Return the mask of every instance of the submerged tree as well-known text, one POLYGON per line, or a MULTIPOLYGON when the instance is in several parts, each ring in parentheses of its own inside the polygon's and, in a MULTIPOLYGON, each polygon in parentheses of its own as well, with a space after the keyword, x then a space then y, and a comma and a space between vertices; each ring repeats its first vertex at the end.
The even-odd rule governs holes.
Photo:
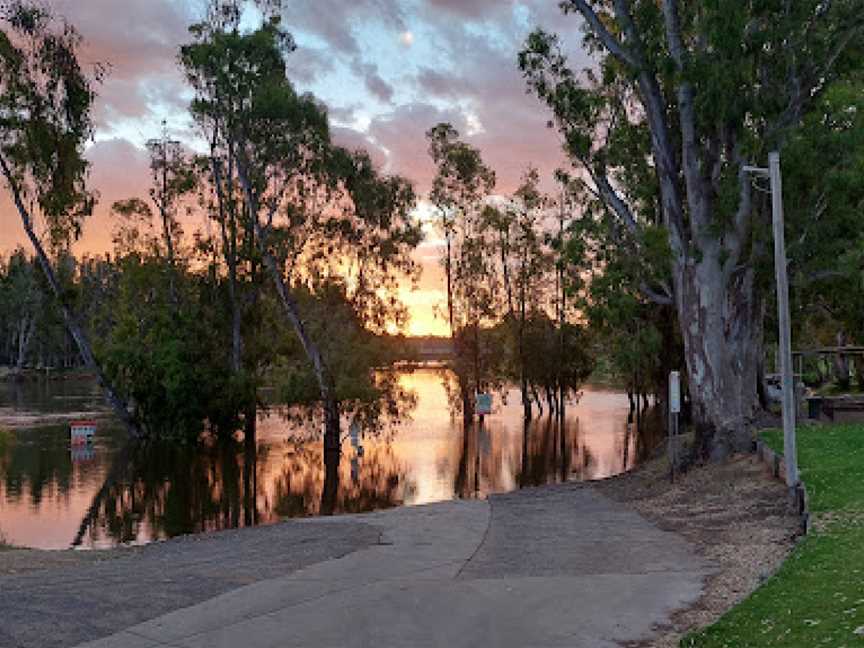
POLYGON ((766 251, 766 211, 754 199, 745 165, 763 160, 768 150, 781 146, 804 113, 849 63, 847 53, 861 45, 862 26, 859 3, 813 1, 754 3, 727 0, 711 3, 682 3, 675 0, 566 0, 560 4, 565 13, 578 12, 586 23, 585 47, 598 57, 599 66, 580 75, 572 71, 554 36, 539 30, 530 36, 518 60, 532 91, 552 108, 569 157, 585 176, 586 185, 604 206, 605 236, 610 245, 632 245, 638 255, 647 222, 640 209, 646 190, 656 186, 658 225, 669 243, 670 277, 639 286, 643 294, 658 303, 674 305, 680 325, 701 454, 717 458, 750 445, 749 425, 758 408, 757 383, 763 348, 764 290, 758 285, 757 268, 766 251), (627 182, 634 168, 651 180, 648 184, 627 182))
POLYGON ((463 412, 466 419, 473 416, 475 395, 483 389, 483 346, 481 338, 483 326, 494 322, 495 304, 490 280, 493 269, 483 237, 483 219, 485 202, 495 185, 495 172, 483 162, 480 151, 459 139, 459 134, 449 123, 440 123, 428 131, 429 153, 437 169, 430 197, 438 212, 445 241, 444 265, 447 294, 447 315, 455 356, 453 368, 458 380, 463 412))
POLYGON ((82 149, 92 133, 91 111, 95 95, 93 81, 82 69, 77 58, 82 39, 72 26, 55 18, 41 3, 17 0, 0 6, 3 28, 0 32, 0 167, 27 236, 33 246, 39 263, 62 313, 64 322, 86 366, 95 373, 108 401, 133 435, 140 433, 124 401, 108 380, 96 358, 85 330, 66 300, 49 254, 50 250, 61 250, 80 235, 83 221, 92 210, 94 198, 86 184, 88 167, 82 149), (40 222, 44 229, 45 239, 40 231, 40 222))

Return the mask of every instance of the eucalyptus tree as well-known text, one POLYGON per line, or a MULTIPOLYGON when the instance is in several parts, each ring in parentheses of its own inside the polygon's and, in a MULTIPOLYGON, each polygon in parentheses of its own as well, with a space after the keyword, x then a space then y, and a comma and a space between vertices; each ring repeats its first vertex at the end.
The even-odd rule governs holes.
POLYGON ((209 20, 192 27, 193 42, 181 48, 181 62, 195 94, 191 113, 210 143, 210 177, 220 221, 244 230, 243 240, 251 266, 262 265, 273 282, 283 312, 313 370, 325 416, 325 449, 338 451, 340 415, 336 381, 320 341, 313 336, 295 293, 301 288, 314 293, 321 285, 336 281, 344 285, 347 298, 368 325, 381 327, 393 318, 404 316, 394 292, 401 276, 417 273, 409 252, 420 242, 420 230, 409 214, 415 202, 411 185, 400 177, 381 177, 365 152, 350 152, 332 144, 326 110, 311 95, 298 93, 288 79, 286 59, 295 46, 290 34, 281 27, 278 17, 279 3, 271 3, 260 28, 243 31, 235 2, 213 2, 209 20))
POLYGON ((530 35, 518 60, 531 90, 551 108, 569 156, 602 206, 607 239, 611 245, 632 245, 637 255, 646 225, 660 227, 669 248, 670 276, 638 286, 644 295, 657 303, 674 305, 683 339, 690 391, 702 454, 716 458, 750 445, 749 424, 758 409, 757 382, 763 347, 764 290, 759 284, 756 270, 766 250, 766 211, 754 196, 745 165, 762 161, 770 150, 780 147, 814 101, 855 60, 849 53, 861 47, 862 17, 860 0, 775 2, 755 3, 726 0, 708 3, 683 3, 676 0, 567 0, 560 3, 564 12, 580 14, 587 32, 582 45, 595 56, 596 66, 577 74, 571 69, 556 37, 539 30, 530 35), (640 210, 642 193, 656 186, 656 222, 640 210), (628 182, 635 169, 651 179, 648 185, 628 182), (640 138, 648 144, 646 154, 629 146, 640 138))
POLYGON ((494 293, 489 289, 492 264, 483 234, 483 217, 486 200, 494 189, 496 180, 494 171, 484 163, 479 150, 460 140, 458 131, 449 123, 440 123, 426 133, 429 144, 429 153, 436 167, 436 174, 429 197, 438 212, 440 227, 445 239, 445 248, 442 262, 445 272, 447 295, 447 315, 455 356, 454 368, 459 384, 464 416, 469 419, 473 414, 473 397, 481 388, 481 327, 495 317, 494 293), (470 378, 473 373, 473 386, 470 378))
POLYGON ((506 296, 506 301, 499 295, 498 310, 510 331, 512 354, 520 387, 524 417, 529 420, 532 412, 528 366, 526 342, 527 329, 532 320, 550 304, 552 295, 549 289, 553 284, 551 274, 554 268, 551 251, 546 244, 550 201, 539 189, 540 179, 538 171, 530 166, 512 198, 496 207, 487 206, 481 213, 481 230, 485 245, 494 262, 497 258, 496 270, 490 278, 499 283, 498 292, 506 296))
MULTIPOLYGON (((150 158, 151 184, 148 191, 150 203, 136 196, 112 203, 112 212, 123 219, 138 222, 146 226, 152 223, 157 216, 160 228, 159 237, 151 241, 154 252, 165 260, 171 298, 176 306, 178 299, 176 284, 177 263, 183 260, 177 249, 183 239, 183 231, 178 218, 184 201, 190 198, 198 183, 198 178, 192 160, 184 153, 181 142, 168 139, 167 128, 161 138, 148 140, 147 147, 150 158)), ((189 205, 186 211, 192 211, 189 205)))
POLYGON ((66 301, 48 250, 60 251, 81 234, 83 220, 92 212, 94 196, 87 186, 88 163, 83 156, 83 149, 93 130, 91 111, 95 95, 94 86, 100 75, 98 68, 93 78, 79 64, 80 36, 71 25, 55 18, 45 4, 16 0, 0 6, 1 29, 0 34, 0 169, 25 231, 52 292, 60 307, 65 325, 76 344, 85 365, 95 373, 107 399, 133 435, 139 435, 139 431, 123 400, 108 381, 94 354, 85 330, 66 301))
POLYGON ((197 184, 197 178, 193 164, 184 151, 181 143, 168 137, 167 124, 163 122, 163 137, 149 140, 147 146, 150 158, 151 184, 149 190, 150 204, 138 197, 129 198, 115 202, 112 206, 112 212, 126 219, 138 220, 146 223, 154 220, 154 207, 161 227, 161 242, 165 249, 155 249, 166 261, 171 300, 176 308, 179 297, 176 289, 178 255, 176 249, 183 237, 183 231, 180 225, 178 216, 184 199, 190 196, 197 184))

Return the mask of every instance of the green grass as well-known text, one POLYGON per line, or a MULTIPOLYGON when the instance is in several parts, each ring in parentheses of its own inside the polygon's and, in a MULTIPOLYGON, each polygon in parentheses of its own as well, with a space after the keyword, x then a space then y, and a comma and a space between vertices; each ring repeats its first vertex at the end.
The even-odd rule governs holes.
MULTIPOLYGON (((798 434, 799 464, 810 498, 810 510, 816 517, 816 529, 802 541, 778 572, 755 592, 709 628, 684 638, 680 645, 687 648, 759 648, 763 647, 816 648, 864 647, 864 425, 839 425, 801 428, 798 434)), ((773 449, 783 452, 782 431, 769 431, 762 436, 773 449)))

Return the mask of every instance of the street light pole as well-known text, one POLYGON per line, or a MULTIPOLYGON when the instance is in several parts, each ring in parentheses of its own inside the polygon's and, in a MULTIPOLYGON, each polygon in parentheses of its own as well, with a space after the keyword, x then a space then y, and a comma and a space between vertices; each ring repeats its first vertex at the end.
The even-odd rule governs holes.
POLYGON ((782 386, 782 410, 784 441, 784 460, 786 468, 786 483, 791 492, 799 486, 796 439, 796 420, 794 386, 791 344, 791 326, 789 304, 789 299, 782 191, 782 178, 779 152, 770 152, 769 157, 769 168, 745 167, 743 171, 769 177, 771 182, 772 204, 772 215, 779 329, 779 351, 781 364, 782 386))
POLYGON ((782 190, 782 178, 779 152, 771 152, 769 156, 769 170, 772 192, 772 215, 775 255, 775 267, 777 279, 777 295, 783 398, 782 404, 784 439, 784 456, 786 468, 786 484, 791 489, 796 488, 799 482, 796 441, 796 420, 791 342, 791 330, 787 268, 782 190))

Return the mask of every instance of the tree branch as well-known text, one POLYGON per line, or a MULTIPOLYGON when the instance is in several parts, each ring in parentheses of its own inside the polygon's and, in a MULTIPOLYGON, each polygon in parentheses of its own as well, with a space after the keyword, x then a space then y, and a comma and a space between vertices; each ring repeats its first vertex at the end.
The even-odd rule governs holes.
POLYGON ((653 290, 644 280, 640 285, 639 290, 651 301, 658 305, 671 306, 674 302, 671 289, 664 283, 660 285, 664 293, 659 293, 653 290))
POLYGON ((697 230, 706 227, 706 203, 699 156, 694 105, 694 95, 692 86, 686 77, 686 53, 682 42, 677 0, 664 0, 662 5, 667 42, 671 56, 675 64, 679 76, 677 92, 680 126, 682 138, 682 156, 684 177, 687 188, 687 196, 691 219, 697 224, 697 230))
POLYGON ((624 63, 638 69, 640 65, 638 58, 623 45, 606 27, 594 9, 590 6, 586 0, 568 0, 561 5, 569 5, 581 14, 592 30, 610 53, 624 63))
POLYGON ((583 163, 591 176, 591 177, 603 202, 614 212, 630 233, 634 235, 638 233, 639 227, 637 222, 632 212, 629 207, 614 188, 605 173, 586 164, 583 159, 583 163))

